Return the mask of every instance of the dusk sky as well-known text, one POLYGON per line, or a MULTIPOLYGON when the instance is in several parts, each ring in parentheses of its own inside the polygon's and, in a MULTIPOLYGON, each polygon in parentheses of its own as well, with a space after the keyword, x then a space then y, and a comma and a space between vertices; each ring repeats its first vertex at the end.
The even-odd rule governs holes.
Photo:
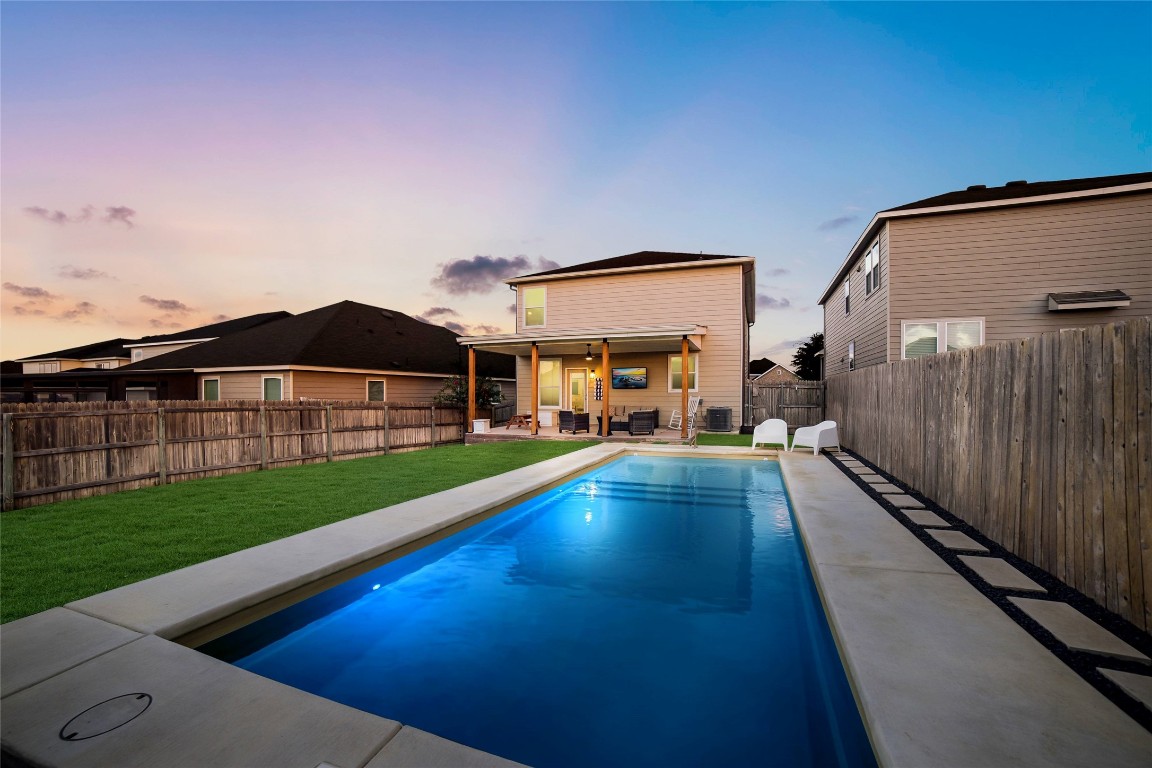
POLYGON ((348 298, 482 333, 513 330, 512 295, 502 278, 646 249, 756 256, 759 300, 751 353, 787 363, 798 344, 823 326, 817 298, 874 212, 974 184, 1049 180, 1152 171, 1152 3, 783 3, 779 4, 421 3, 2 3, 2 67, 0 356, 10 359, 116 337, 140 337, 268 310, 302 312, 348 298))

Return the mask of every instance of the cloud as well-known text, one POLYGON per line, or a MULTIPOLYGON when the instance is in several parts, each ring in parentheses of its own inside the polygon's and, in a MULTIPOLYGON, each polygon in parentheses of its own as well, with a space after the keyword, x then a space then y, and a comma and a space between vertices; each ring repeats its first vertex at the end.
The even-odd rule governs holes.
POLYGON ((57 274, 60 278, 83 280, 110 279, 116 279, 112 276, 105 272, 91 268, 83 268, 70 265, 64 265, 57 269, 57 274))
POLYGON ((841 216, 825 221, 818 225, 817 230, 823 232, 836 230, 852 223, 859 219, 859 216, 854 214, 841 216))
POLYGON ((104 222, 109 223, 119 222, 124 224, 129 228, 134 228, 134 222, 130 219, 136 215, 136 210, 123 206, 113 206, 105 209, 106 214, 103 219, 104 222))
POLYGON ((460 335, 468 335, 468 326, 454 321, 446 321, 442 326, 460 335))
POLYGON ((448 315, 453 316, 459 316, 459 314, 456 310, 446 307, 433 307, 422 313, 421 317, 429 319, 435 317, 448 315))
POLYGON ((23 208, 25 213, 33 217, 52 223, 60 225, 66 224, 70 222, 68 215, 61 211, 57 210, 53 211, 39 206, 32 206, 23 208))
POLYGON ((139 301, 167 312, 189 312, 193 309, 180 301, 172 299, 158 299, 145 295, 140 295, 139 301))
POLYGON ((790 274, 790 270, 783 268, 774 268, 761 272, 762 275, 772 277, 784 276, 790 274))
POLYGON ((439 264, 439 274, 432 279, 431 283, 434 287, 444 290, 453 295, 466 295, 470 293, 487 293, 497 288, 500 282, 506 278, 532 271, 544 271, 559 267, 559 263, 543 258, 537 259, 535 263, 528 256, 520 255, 511 258, 477 255, 469 259, 461 259, 439 264))
POLYGON ((212 323, 224 322, 233 319, 229 316, 224 314, 217 314, 212 317, 212 323))
POLYGON ((784 340, 777 343, 763 351, 761 357, 768 357, 780 363, 776 356, 785 353, 794 353, 797 348, 808 341, 810 337, 799 338, 801 339, 789 340, 784 340))
POLYGON ((13 307, 13 312, 19 316, 40 316, 46 314, 45 310, 38 308, 18 305, 13 307))
POLYGON ((88 301, 83 301, 76 304, 74 308, 63 312, 56 317, 62 320, 73 321, 85 316, 92 315, 98 307, 88 301))
POLYGON ((183 324, 173 321, 166 317, 159 318, 154 318, 149 321, 150 327, 160 329, 179 329, 183 327, 183 324))
POLYGON ((485 324, 480 324, 471 327, 471 329, 473 334, 496 334, 501 333, 503 329, 501 327, 485 324))
POLYGON ((49 300, 57 298, 55 295, 40 287, 28 286, 22 286, 9 282, 3 282, 3 288, 25 298, 37 300, 49 300))
POLYGON ((757 293, 756 298, 756 305, 758 309, 787 309, 792 306, 790 300, 786 298, 776 298, 763 293, 757 293))

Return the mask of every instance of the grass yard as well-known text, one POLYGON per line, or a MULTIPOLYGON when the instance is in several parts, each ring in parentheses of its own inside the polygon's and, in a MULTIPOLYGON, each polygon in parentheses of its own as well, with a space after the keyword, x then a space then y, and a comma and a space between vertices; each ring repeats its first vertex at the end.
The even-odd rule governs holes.
MULTIPOLYGON (((752 435, 748 434, 747 435, 726 433, 699 433, 697 439, 698 445, 752 447, 752 435)), ((788 440, 792 440, 791 434, 788 440)))
POLYGON ((0 523, 0 621, 6 622, 100 592, 388 506, 565 454, 595 443, 580 441, 518 441, 472 445, 451 445, 415 452, 204 479, 5 512, 0 523))

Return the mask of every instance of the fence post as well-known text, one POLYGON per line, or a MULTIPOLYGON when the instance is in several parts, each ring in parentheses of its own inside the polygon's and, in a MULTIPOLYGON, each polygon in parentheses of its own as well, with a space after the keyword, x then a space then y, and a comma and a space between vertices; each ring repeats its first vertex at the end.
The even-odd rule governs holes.
POLYGON ((3 510, 12 510, 14 501, 14 440, 13 431, 14 427, 13 414, 5 413, 2 420, 2 449, 3 453, 2 460, 2 502, 3 510))
POLYGON ((430 435, 431 447, 436 447, 436 433, 437 429, 436 420, 436 410, 434 405, 430 408, 431 416, 431 422, 430 435))
POLYGON ((333 406, 329 403, 326 407, 326 444, 327 462, 333 462, 333 428, 332 424, 333 418, 333 406))
POLYGON ((167 477, 167 470, 165 420, 165 413, 163 407, 159 407, 157 411, 157 432, 159 485, 166 485, 167 477))
POLYGON ((389 452, 390 440, 389 419, 390 408, 388 404, 384 404, 384 452, 386 456, 389 452))
POLYGON ((259 410, 260 446, 260 469, 267 469, 268 459, 268 443, 267 414, 265 405, 260 405, 259 410))

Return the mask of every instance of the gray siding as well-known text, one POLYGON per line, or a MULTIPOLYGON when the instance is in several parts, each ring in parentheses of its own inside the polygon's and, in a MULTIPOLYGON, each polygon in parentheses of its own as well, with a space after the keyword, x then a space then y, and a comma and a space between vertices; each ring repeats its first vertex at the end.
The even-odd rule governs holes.
POLYGON ((984 317, 986 344, 1015 339, 1064 328, 1101 324, 1152 313, 1152 194, 1141 194, 1002 209, 894 219, 889 222, 892 296, 888 330, 888 360, 901 360, 901 321, 984 317), (1049 312, 1047 298, 1050 292, 1120 289, 1133 298, 1130 306, 1124 309, 1049 312))
MULTIPOLYGON (((888 324, 889 278, 889 230, 886 224, 879 231, 881 280, 879 289, 865 296, 865 275, 862 269, 857 272, 857 267, 863 265, 864 255, 860 256, 849 272, 851 311, 845 315, 842 280, 824 306, 825 360, 825 375, 829 376, 848 371, 847 351, 849 342, 855 341, 856 368, 887 362, 886 331, 888 324)), ((870 248, 873 240, 864 249, 870 248)))

